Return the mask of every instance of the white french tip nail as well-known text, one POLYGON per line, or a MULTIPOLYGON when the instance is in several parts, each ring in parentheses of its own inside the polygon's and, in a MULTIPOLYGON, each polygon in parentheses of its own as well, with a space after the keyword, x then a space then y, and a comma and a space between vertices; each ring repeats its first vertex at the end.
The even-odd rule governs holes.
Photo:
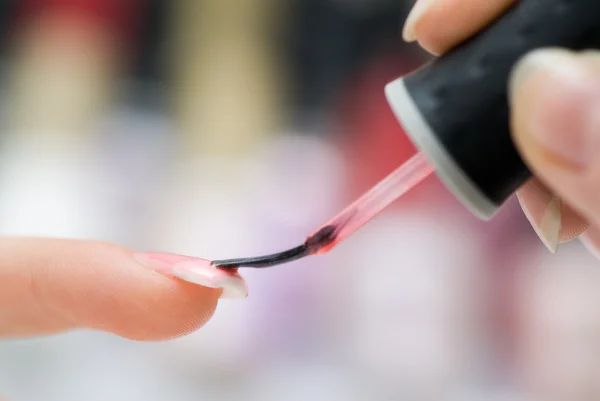
POLYGON ((588 252, 592 255, 598 260, 600 261, 600 250, 598 246, 592 241, 587 233, 585 233, 579 237, 580 241, 588 252))
POLYGON ((403 40, 408 43, 412 43, 416 41, 416 35, 414 31, 414 23, 411 23, 411 21, 407 20, 406 24, 405 24, 403 29, 402 36, 403 40))
POLYGON ((562 226, 562 215, 561 211, 562 203, 558 197, 553 197, 549 203, 540 223, 539 229, 537 233, 540 238, 547 248, 553 253, 555 253, 558 247, 561 228, 562 226))
POLYGON ((559 244, 560 232, 562 228, 562 214, 561 209, 562 203, 560 199, 554 196, 548 204, 540 222, 539 225, 537 224, 528 208, 526 203, 521 202, 521 205, 526 217, 542 242, 551 253, 556 253, 559 244))
POLYGON ((224 274, 219 274, 218 277, 211 276, 207 276, 205 271, 187 268, 183 267, 173 267, 171 271, 173 275, 185 281, 210 288, 217 288, 222 289, 221 299, 245 299, 248 295, 248 291, 246 283, 240 278, 236 276, 224 274))
POLYGON ((416 41, 417 39, 415 28, 416 25, 422 16, 427 10, 430 6, 431 0, 417 0, 415 4, 409 14, 405 23, 402 34, 403 40, 409 43, 416 41))

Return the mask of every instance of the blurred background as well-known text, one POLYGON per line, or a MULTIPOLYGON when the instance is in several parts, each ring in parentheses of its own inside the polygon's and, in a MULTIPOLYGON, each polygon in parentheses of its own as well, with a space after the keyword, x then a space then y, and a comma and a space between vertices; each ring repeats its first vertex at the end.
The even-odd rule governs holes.
MULTIPOLYGON (((400 29, 413 1, 395 0, 0 0, 0 235, 28 235, 96 239, 117 242, 136 249, 217 258, 266 253, 295 245, 309 232, 416 152, 387 107, 382 86, 427 61, 429 56, 400 40, 400 29)), ((539 284, 536 273, 567 265, 585 270, 592 262, 576 243, 562 248, 558 256, 550 259, 513 200, 492 223, 484 224, 474 218, 432 177, 330 254, 267 271, 244 271, 251 293, 246 301, 222 301, 214 318, 202 331, 174 341, 149 344, 131 342, 107 334, 81 331, 43 338, 0 342, 0 394, 13 401, 132 400, 445 400, 515 399, 526 390, 514 349, 519 349, 515 312, 522 283, 555 289, 552 279, 539 284)))

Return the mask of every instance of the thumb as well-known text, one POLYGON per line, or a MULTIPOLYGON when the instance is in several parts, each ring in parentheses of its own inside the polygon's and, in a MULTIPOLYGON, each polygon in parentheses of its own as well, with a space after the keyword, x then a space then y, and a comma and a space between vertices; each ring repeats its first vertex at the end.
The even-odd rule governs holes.
POLYGON ((571 206, 583 219, 589 221, 593 227, 600 228, 600 53, 594 52, 574 53, 557 49, 546 49, 532 52, 519 62, 512 75, 510 87, 510 99, 512 110, 511 121, 514 140, 526 162, 537 177, 557 198, 571 206))

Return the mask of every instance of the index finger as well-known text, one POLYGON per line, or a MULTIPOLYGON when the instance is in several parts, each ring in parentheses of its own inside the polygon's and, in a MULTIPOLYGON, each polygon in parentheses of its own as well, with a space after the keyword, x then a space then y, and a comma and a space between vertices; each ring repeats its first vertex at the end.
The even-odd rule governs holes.
POLYGON ((218 272, 214 269, 207 269, 203 260, 184 256, 164 254, 139 254, 118 245, 87 241, 23 238, 0 238, 0 337, 14 337, 47 334, 82 328, 106 331, 135 340, 164 340, 188 334, 205 324, 211 317, 216 308, 218 299, 226 291, 236 290, 239 298, 246 296, 245 282, 237 273, 218 272), (198 285, 178 280, 174 276, 178 270, 184 270, 198 285))
POLYGON ((472 36, 496 18, 518 0, 417 0, 407 20, 403 34, 406 41, 417 40, 422 47, 433 54, 437 55, 441 54, 472 36))

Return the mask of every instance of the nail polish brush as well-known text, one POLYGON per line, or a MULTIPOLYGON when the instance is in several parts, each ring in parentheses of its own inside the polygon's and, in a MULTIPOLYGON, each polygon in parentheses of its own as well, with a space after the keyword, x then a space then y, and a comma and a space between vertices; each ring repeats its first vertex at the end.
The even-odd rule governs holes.
POLYGON ((259 257, 222 260, 216 260, 212 262, 213 266, 221 268, 253 267, 258 268, 269 267, 285 263, 308 256, 326 253, 355 232, 376 216, 390 204, 426 178, 433 172, 433 168, 427 161, 423 155, 419 153, 412 158, 349 206, 316 230, 306 238, 305 242, 297 247, 278 253, 259 257))
POLYGON ((325 253, 359 229, 378 214, 387 206, 426 178, 434 171, 447 188, 476 216, 483 220, 490 220, 498 210, 532 175, 511 141, 509 121, 508 83, 511 71, 520 58, 532 50, 547 47, 559 47, 574 50, 600 48, 600 0, 521 0, 475 35, 420 69, 387 85, 385 91, 388 101, 398 120, 420 152, 356 201, 309 236, 302 245, 286 251, 261 257, 220 260, 212 261, 213 267, 226 268, 251 267, 258 268, 274 266, 312 255, 325 253))

